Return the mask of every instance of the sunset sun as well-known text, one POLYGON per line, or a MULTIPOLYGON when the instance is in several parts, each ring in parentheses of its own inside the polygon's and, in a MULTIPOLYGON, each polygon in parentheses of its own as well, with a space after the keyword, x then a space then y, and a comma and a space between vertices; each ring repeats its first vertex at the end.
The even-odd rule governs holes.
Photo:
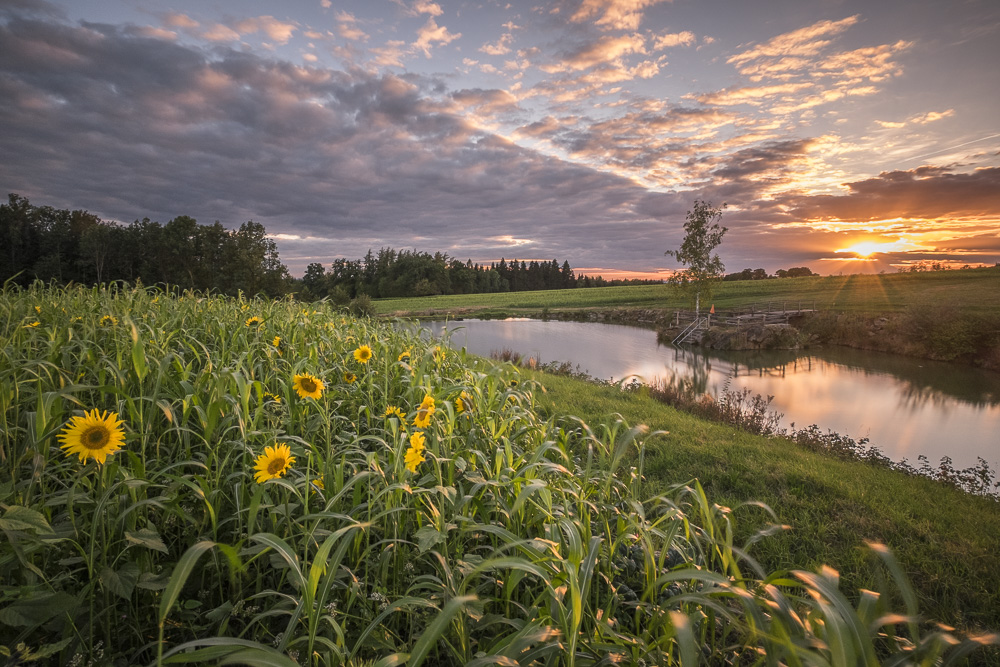
POLYGON ((834 252, 841 253, 852 253, 862 258, 869 259, 873 254, 900 250, 900 242, 878 243, 866 241, 857 243, 849 247, 838 249, 834 252))

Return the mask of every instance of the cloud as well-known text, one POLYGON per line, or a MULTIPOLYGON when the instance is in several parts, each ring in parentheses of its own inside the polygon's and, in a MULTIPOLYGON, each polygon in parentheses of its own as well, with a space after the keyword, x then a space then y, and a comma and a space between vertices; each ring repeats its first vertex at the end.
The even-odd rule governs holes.
POLYGON ((703 104, 710 105, 728 106, 744 104, 759 105, 772 99, 798 99, 797 94, 804 90, 815 87, 810 83, 788 83, 768 86, 744 87, 723 90, 715 92, 686 96, 694 99, 703 104))
POLYGON ((427 58, 431 57, 430 47, 435 44, 446 45, 461 37, 461 33, 450 33, 445 26, 438 26, 432 15, 427 21, 418 31, 418 38, 412 45, 414 49, 422 51, 427 58))
POLYGON ((791 217, 808 220, 835 220, 851 222, 864 222, 899 218, 934 220, 950 216, 984 218, 1000 223, 1000 167, 983 168, 967 173, 954 173, 942 167, 920 167, 912 170, 883 172, 876 177, 844 184, 849 193, 842 195, 797 196, 783 198, 782 205, 788 208, 791 217))
POLYGON ((954 109, 948 109, 942 112, 930 112, 911 118, 912 122, 923 125, 923 124, 927 124, 935 121, 954 116, 954 109))
POLYGON ((170 13, 163 16, 162 19, 165 25, 181 29, 192 30, 200 26, 199 22, 184 14, 174 13, 170 13))
POLYGON ((645 9, 670 0, 583 0, 579 8, 569 19, 574 22, 581 22, 598 17, 594 24, 606 30, 635 30, 639 28, 645 9))
MULTIPOLYGON (((656 221, 636 211, 647 192, 632 181, 538 153, 478 127, 440 101, 441 82, 419 77, 307 67, 225 48, 204 50, 107 26, 77 26, 19 19, 0 25, 0 111, 5 121, 0 152, 20 156, 17 169, 2 171, 4 186, 41 204, 86 209, 108 219, 127 221, 147 216, 163 222, 181 214, 234 226, 252 218, 278 236, 283 258, 295 267, 293 257, 359 257, 373 244, 463 251, 465 239, 487 257, 505 252, 502 240, 484 242, 480 230, 491 229, 489 236, 526 240, 535 253, 597 265, 620 246, 648 247, 634 236, 659 235, 656 221)), ((451 93, 452 104, 501 114, 516 108, 516 100, 504 91, 467 89, 451 93)), ((658 262, 661 248, 648 257, 658 262)))
POLYGON ((352 14, 344 11, 340 11, 336 13, 337 27, 337 33, 342 37, 350 41, 367 41, 370 36, 358 27, 358 19, 352 14))
POLYGON ((286 44, 296 29, 295 24, 280 21, 269 15, 256 17, 248 18, 237 21, 234 25, 235 30, 242 35, 260 32, 266 34, 268 38, 280 44, 286 44))
POLYGON ((609 63, 620 63, 623 56, 635 53, 646 54, 644 38, 638 34, 632 34, 615 37, 610 36, 583 43, 572 49, 561 54, 557 62, 541 66, 542 70, 551 73, 583 70, 599 65, 609 63))
POLYGON ((696 40, 695 34, 687 30, 679 33, 666 33, 661 35, 655 36, 653 46, 654 50, 661 50, 678 46, 691 46, 696 40))
POLYGON ((513 33, 503 33, 496 43, 491 44, 487 43, 483 45, 479 48, 479 51, 491 55, 504 55, 511 52, 510 45, 513 39, 513 33))
POLYGON ((827 38, 841 33, 858 22, 859 17, 855 15, 838 21, 821 21, 809 26, 777 36, 767 42, 732 56, 726 61, 741 68, 754 60, 808 56, 815 55, 831 43, 827 38))

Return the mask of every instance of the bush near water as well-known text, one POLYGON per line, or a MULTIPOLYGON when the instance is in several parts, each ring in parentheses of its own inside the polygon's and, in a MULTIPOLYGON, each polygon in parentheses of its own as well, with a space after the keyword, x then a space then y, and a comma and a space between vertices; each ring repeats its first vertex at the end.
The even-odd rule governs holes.
MULTIPOLYGON (((882 659, 951 663, 983 655, 995 635, 965 636, 922 619, 902 568, 884 546, 872 545, 873 557, 883 561, 891 594, 841 591, 834 569, 765 573, 734 540, 737 509, 715 505, 695 480, 652 497, 643 496, 644 429, 619 422, 594 428, 567 416, 543 419, 535 406, 537 386, 511 366, 465 356, 408 332, 335 312, 328 305, 169 293, 136 288, 44 288, 5 289, 0 297, 0 423, 2 434, 0 497, 0 651, 13 664, 220 664, 291 665, 550 664, 554 665, 744 663, 874 664, 882 659), (86 454, 88 432, 106 436, 104 465, 86 454)), ((762 524, 751 544, 781 527, 762 524)))

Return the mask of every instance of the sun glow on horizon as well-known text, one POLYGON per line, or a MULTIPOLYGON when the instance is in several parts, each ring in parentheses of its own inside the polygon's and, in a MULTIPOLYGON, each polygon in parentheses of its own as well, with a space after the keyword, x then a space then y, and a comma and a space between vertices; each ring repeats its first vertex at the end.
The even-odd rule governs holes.
POLYGON ((905 250, 907 244, 901 240, 887 243, 879 243, 868 241, 860 242, 848 247, 835 250, 836 253, 853 253, 862 258, 870 258, 873 254, 905 250))

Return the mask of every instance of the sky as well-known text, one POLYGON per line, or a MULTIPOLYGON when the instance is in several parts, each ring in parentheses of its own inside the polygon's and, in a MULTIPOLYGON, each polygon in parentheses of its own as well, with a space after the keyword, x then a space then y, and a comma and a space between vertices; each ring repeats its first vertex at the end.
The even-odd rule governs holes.
POLYGON ((89 211, 109 221, 168 220, 183 215, 233 228, 250 219, 264 224, 293 275, 301 275, 308 263, 357 258, 383 247, 441 253, 482 264, 507 258, 568 261, 578 273, 661 278, 679 266, 666 252, 680 246, 686 213, 698 199, 724 208, 720 222, 729 229, 718 251, 728 272, 807 266, 819 274, 894 271, 930 261, 955 266, 1000 263, 1000 4, 994 0, 558 0, 553 2, 416 0, 0 0, 0 187, 40 205, 89 211))

